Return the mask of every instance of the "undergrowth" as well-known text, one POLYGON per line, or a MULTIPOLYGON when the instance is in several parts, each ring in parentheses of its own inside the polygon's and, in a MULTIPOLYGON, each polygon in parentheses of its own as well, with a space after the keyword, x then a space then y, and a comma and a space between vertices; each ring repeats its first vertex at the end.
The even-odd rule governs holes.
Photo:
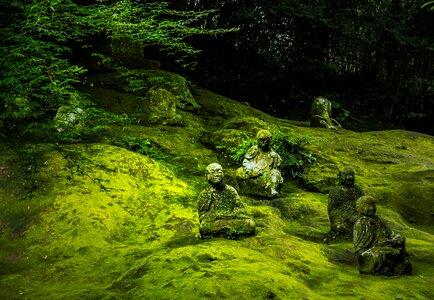
MULTIPOLYGON (((303 137, 300 138, 290 134, 279 131, 274 131, 272 134, 271 148, 279 154, 282 160, 281 171, 284 175, 289 175, 294 178, 298 178, 301 174, 306 166, 315 162, 316 158, 313 154, 308 151, 306 147, 309 142, 309 137, 303 137)), ((256 139, 248 138, 242 141, 237 147, 216 146, 217 150, 225 154, 229 159, 230 163, 237 166, 241 165, 245 155, 249 148, 257 144, 256 139)))

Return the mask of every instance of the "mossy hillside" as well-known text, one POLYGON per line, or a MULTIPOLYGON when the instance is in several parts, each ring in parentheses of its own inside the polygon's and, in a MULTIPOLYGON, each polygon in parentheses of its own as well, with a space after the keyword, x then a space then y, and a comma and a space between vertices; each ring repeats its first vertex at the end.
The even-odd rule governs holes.
MULTIPOLYGON (((283 299, 397 299, 429 299, 434 297, 432 265, 434 261, 432 250, 434 236, 428 232, 414 228, 387 202, 379 204, 379 214, 385 216, 395 230, 407 237, 407 249, 411 255, 415 277, 385 278, 359 275, 351 243, 343 240, 326 246, 321 240, 329 229, 326 194, 306 191, 287 178, 282 191, 282 198, 265 201, 242 196, 249 212, 258 224, 256 236, 235 241, 223 239, 199 240, 195 197, 205 187, 204 166, 215 159, 221 161, 227 175, 232 175, 235 168, 216 152, 203 146, 199 140, 202 133, 216 131, 231 116, 253 116, 279 127, 283 131, 292 131, 296 134, 314 136, 312 147, 327 141, 332 132, 295 125, 290 121, 275 119, 249 107, 206 91, 196 97, 199 104, 214 103, 197 113, 185 112, 187 126, 179 127, 155 126, 151 127, 133 126, 128 129, 114 128, 114 132, 121 138, 132 135, 150 139, 170 155, 159 161, 116 147, 100 144, 79 144, 62 147, 65 157, 49 144, 29 146, 2 144, 1 158, 2 176, 14 174, 0 189, 8 195, 1 203, 2 219, 1 251, 2 273, 0 296, 6 299, 205 299, 213 298, 246 299, 278 298, 283 299), (12 218, 4 219, 15 211, 15 219, 23 220, 23 226, 15 226, 12 218), (33 165, 37 172, 25 173, 26 167, 33 165), (23 191, 21 181, 29 183, 23 191)), ((342 145, 342 151, 335 152, 336 160, 352 155, 342 145)), ((338 136, 350 138, 354 133, 343 130, 338 136)), ((322 169, 327 161, 320 161, 312 167, 322 169)), ((329 170, 330 179, 338 174, 329 170)), ((110 137, 106 142, 115 143, 110 137)), ((420 158, 430 157, 422 153, 420 158)))
MULTIPOLYGON (((346 130, 332 131, 326 131, 316 128, 315 133, 319 138, 311 141, 307 147, 317 156, 317 163, 306 171, 303 176, 304 185, 308 188, 317 191, 326 192, 332 185, 336 184, 337 173, 346 167, 354 167, 356 175, 356 184, 360 185, 366 193, 376 197, 379 203, 394 209, 404 216, 408 221, 424 226, 434 224, 434 176, 434 138, 430 136, 399 130, 357 133, 346 130)), ((299 132, 313 134, 313 130, 299 126, 299 132)))
POLYGON ((144 255, 145 251, 151 251, 156 244, 166 242, 174 236, 174 232, 183 232, 178 237, 194 228, 196 212, 185 199, 191 199, 192 195, 186 183, 178 179, 165 167, 143 156, 118 148, 105 145, 78 145, 62 147, 62 155, 50 146, 37 144, 36 149, 21 147, 20 154, 10 150, 4 168, 3 179, 8 178, 1 188, 1 195, 12 195, 2 200, 2 244, 9 246, 2 249, 3 275, 11 274, 2 283, 8 288, 2 289, 7 297, 12 299, 21 293, 32 297, 47 295, 54 298, 58 290, 67 289, 68 282, 74 282, 77 298, 91 284, 107 285, 133 262, 131 257, 144 255), (28 151, 43 159, 32 175, 18 173, 20 166, 28 164, 28 156, 19 155, 28 151), (35 182, 45 183, 19 195, 10 194, 22 182, 28 182, 30 177, 35 182), (16 269, 23 270, 19 280, 13 275, 16 269), (46 283, 46 289, 40 289, 41 279, 46 283), (171 226, 176 229, 166 229, 171 226))
MULTIPOLYGON (((326 214, 326 196, 319 193, 309 193, 291 184, 284 187, 285 198, 263 201, 242 197, 259 228, 255 237, 234 241, 224 239, 198 240, 195 194, 203 187, 204 176, 192 176, 186 180, 179 180, 172 170, 145 157, 116 147, 94 144, 62 146, 63 156, 50 146, 21 147, 20 154, 8 147, 3 147, 8 158, 9 174, 17 174, 15 166, 25 165, 29 156, 43 158, 37 165, 35 180, 47 179, 43 188, 34 189, 23 199, 7 199, 2 208, 6 215, 13 208, 32 211, 30 199, 41 205, 34 222, 17 236, 10 236, 10 223, 3 230, 2 243, 11 246, 1 254, 7 268, 3 270, 1 295, 7 299, 31 298, 36 299, 132 299, 203 299, 212 298, 249 299, 275 298, 286 299, 324 299, 336 295, 342 298, 367 297, 419 297, 432 296, 434 292, 427 287, 433 275, 425 267, 433 258, 428 249, 434 239, 429 233, 408 238, 408 246, 412 257, 416 257, 415 267, 421 277, 405 277, 397 279, 367 277, 361 280, 351 256, 352 244, 345 242, 334 245, 325 245, 320 240, 321 232, 326 232, 328 225, 326 214), (343 253, 351 258, 346 261, 339 258, 343 253), (412 251, 411 246, 417 249, 416 256, 412 251)), ((400 216, 391 210, 389 219, 403 229, 409 227, 400 216)), ((1 190, 7 192, 22 179, 29 180, 24 173, 23 178, 16 176, 1 190)))
POLYGON ((222 125, 223 129, 217 129, 206 136, 205 143, 216 149, 226 149, 237 147, 244 140, 252 138, 254 129, 260 126, 268 128, 273 127, 277 130, 307 141, 306 149, 316 157, 316 162, 310 165, 305 165, 301 180, 304 187, 310 190, 325 193, 333 186, 337 184, 337 173, 347 167, 355 168, 356 178, 356 183, 362 187, 366 194, 370 194, 377 198, 378 202, 396 210, 405 217, 407 221, 417 224, 422 229, 434 224, 434 158, 434 138, 430 136, 401 130, 395 130, 359 133, 343 129, 337 130, 330 130, 293 125, 281 120, 270 124, 260 119, 250 117, 246 118, 238 116, 228 120, 222 125))

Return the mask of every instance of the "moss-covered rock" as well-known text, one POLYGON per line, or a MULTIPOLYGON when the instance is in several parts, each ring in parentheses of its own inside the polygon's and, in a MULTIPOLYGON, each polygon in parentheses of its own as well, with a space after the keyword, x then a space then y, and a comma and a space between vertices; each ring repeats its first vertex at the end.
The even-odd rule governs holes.
POLYGON ((125 78, 127 82, 130 86, 129 89, 135 88, 138 92, 142 90, 146 91, 153 87, 154 88, 162 88, 168 90, 176 97, 177 103, 177 107, 184 110, 193 111, 197 110, 200 108, 190 91, 185 78, 177 74, 161 70, 132 70, 125 78), (136 87, 137 82, 143 85, 136 87))
POLYGON ((128 71, 121 75, 115 72, 100 74, 89 76, 86 80, 86 85, 80 88, 82 91, 88 93, 98 106, 108 111, 116 113, 139 114, 148 114, 149 91, 162 89, 168 91, 174 95, 177 107, 183 110, 191 111, 195 111, 200 108, 190 91, 186 79, 177 74, 161 70, 145 70, 137 69, 128 71))
POLYGON ((244 140, 251 139, 256 135, 259 130, 264 129, 270 129, 270 125, 264 121, 260 119, 252 117, 235 117, 224 122, 221 129, 218 129, 212 132, 208 132, 202 136, 201 140, 204 144, 216 149, 232 148, 236 147, 244 141, 244 140))

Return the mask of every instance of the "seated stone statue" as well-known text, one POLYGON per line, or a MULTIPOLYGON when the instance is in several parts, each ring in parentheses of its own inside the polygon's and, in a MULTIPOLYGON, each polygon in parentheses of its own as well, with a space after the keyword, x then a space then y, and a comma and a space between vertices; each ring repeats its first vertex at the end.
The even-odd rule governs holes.
POLYGON ((257 146, 252 146, 246 153, 241 167, 237 169, 236 174, 240 187, 241 191, 246 194, 259 195, 272 198, 273 197, 278 197, 280 188, 283 182, 283 178, 279 169, 281 164, 281 159, 279 155, 271 149, 271 142, 272 134, 267 130, 260 130, 257 134, 257 146))
POLYGON ((405 249, 405 238, 398 234, 394 234, 382 219, 375 215, 376 211, 376 207, 375 198, 368 196, 362 196, 357 201, 357 210, 360 215, 354 225, 353 241, 359 265, 359 272, 377 275, 384 275, 388 276, 395 275, 411 275, 411 265, 409 262, 408 255, 405 249))
POLYGON ((341 126, 336 119, 331 118, 332 106, 331 102, 323 97, 318 97, 313 100, 311 108, 310 125, 312 127, 323 127, 329 129, 337 128, 341 128, 341 126))
POLYGON ((354 170, 351 168, 346 168, 341 172, 339 172, 338 177, 339 185, 331 188, 328 197, 328 213, 331 227, 328 236, 329 239, 334 239, 339 236, 344 237, 351 237, 353 232, 353 225, 357 218, 356 201, 359 197, 363 196, 363 192, 361 188, 355 184, 355 179, 354 170))
POLYGON ((209 237, 217 237, 236 238, 242 236, 248 236, 255 233, 255 222, 248 217, 244 205, 241 201, 237 192, 234 188, 228 185, 224 184, 223 180, 224 176, 222 166, 217 163, 212 163, 206 167, 206 177, 208 181, 208 186, 200 193, 198 201, 198 207, 200 226, 200 233, 202 238, 209 237))

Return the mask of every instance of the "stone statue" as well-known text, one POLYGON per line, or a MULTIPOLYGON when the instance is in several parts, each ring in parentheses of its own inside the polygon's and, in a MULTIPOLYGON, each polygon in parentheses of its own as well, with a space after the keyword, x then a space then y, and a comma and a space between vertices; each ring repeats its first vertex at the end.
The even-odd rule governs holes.
POLYGON ((339 236, 346 237, 351 237, 353 232, 353 225, 357 218, 358 217, 356 207, 356 200, 364 194, 361 188, 355 184, 355 179, 354 170, 351 168, 346 168, 341 172, 339 172, 338 177, 339 185, 330 189, 328 197, 328 213, 331 226, 328 239, 334 239, 339 236))
POLYGON ((376 206, 375 199, 370 196, 363 196, 358 199, 356 204, 359 217, 354 225, 353 241, 359 265, 359 272, 362 274, 384 275, 388 276, 395 275, 411 275, 411 265, 409 262, 408 255, 405 249, 405 238, 398 234, 394 234, 392 231, 382 219, 375 215, 376 211, 376 206))
POLYGON ((241 201, 237 192, 234 188, 228 185, 224 184, 223 180, 224 176, 222 166, 217 163, 212 163, 206 167, 206 177, 208 181, 208 186, 200 193, 198 201, 198 207, 200 226, 200 233, 202 238, 209 237, 224 237, 233 239, 242 236, 247 236, 255 234, 255 222, 248 217, 244 205, 241 201))
POLYGON ((83 122, 85 118, 85 113, 80 107, 61 106, 58 110, 54 118, 56 128, 58 132, 70 132, 72 131, 81 132, 83 128, 83 122))
POLYGON ((182 116, 178 114, 176 110, 176 97, 169 91, 165 89, 161 88, 151 88, 148 92, 148 111, 149 113, 147 121, 152 124, 174 125, 178 125, 183 124, 182 116))
POLYGON ((314 99, 312 103, 311 109, 310 126, 313 127, 323 127, 329 129, 338 128, 342 128, 338 121, 332 118, 331 117, 332 105, 330 101, 321 96, 314 99))
POLYGON ((283 178, 279 169, 281 164, 281 159, 279 155, 271 149, 271 142, 272 134, 267 130, 261 130, 256 134, 258 146, 252 146, 246 153, 241 167, 237 169, 236 174, 240 187, 241 191, 246 194, 259 195, 272 198, 278 196, 280 188, 283 182, 283 178))

